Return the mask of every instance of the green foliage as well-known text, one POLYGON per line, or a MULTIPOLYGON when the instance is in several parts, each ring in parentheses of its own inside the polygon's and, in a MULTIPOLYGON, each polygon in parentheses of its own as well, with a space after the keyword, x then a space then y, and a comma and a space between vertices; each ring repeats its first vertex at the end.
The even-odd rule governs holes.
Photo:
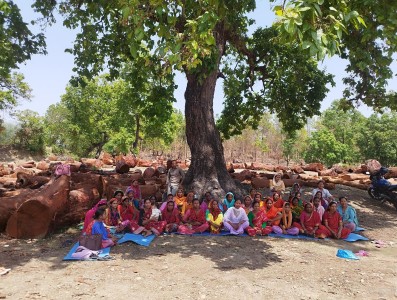
POLYGON ((13 1, 7 0, 2 0, 0 3, 0 110, 12 108, 17 105, 18 98, 30 98, 30 89, 27 84, 23 81, 24 76, 13 71, 18 68, 18 65, 30 59, 32 54, 45 53, 45 43, 43 34, 34 34, 29 30, 28 26, 23 20, 19 8, 13 1))
POLYGON ((316 55, 318 59, 323 59, 327 55, 337 54, 343 58, 347 59, 349 63, 345 71, 350 75, 343 80, 347 87, 344 92, 347 105, 351 107, 357 103, 364 103, 381 112, 383 108, 397 109, 397 93, 386 93, 387 80, 393 76, 390 66, 393 61, 392 55, 397 51, 397 2, 385 0, 344 0, 340 1, 328 0, 292 0, 283 1, 283 5, 277 5, 274 9, 279 18, 276 25, 282 36, 282 41, 293 42, 299 41, 302 47, 308 50, 311 55, 316 55))
POLYGON ((369 117, 360 131, 357 143, 364 158, 367 159, 376 159, 380 161, 382 165, 391 166, 397 164, 397 113, 386 113, 382 115, 373 114, 369 117))
MULTIPOLYGON (((161 126, 161 130, 162 134, 160 136, 156 131, 146 130, 147 133, 144 136, 144 143, 145 147, 149 148, 154 152, 162 152, 170 150, 171 143, 179 143, 186 140, 185 131, 185 120, 184 116, 182 112, 178 110, 174 110, 170 116, 167 119, 161 126)), ((152 126, 148 127, 151 128, 152 126)))
POLYGON ((357 141, 359 133, 365 122, 365 117, 357 110, 353 108, 346 110, 343 109, 343 99, 332 103, 330 108, 324 111, 321 116, 320 121, 319 128, 325 128, 332 132, 336 140, 337 141, 347 146, 349 150, 343 160, 344 163, 353 163, 361 161, 362 156, 361 155, 360 150, 357 145, 357 141))
POLYGON ((282 150, 283 156, 287 163, 288 166, 290 164, 289 163, 292 159, 296 159, 302 156, 304 152, 304 148, 303 148, 305 144, 307 136, 306 135, 306 131, 303 129, 299 130, 292 133, 286 133, 282 143, 282 150))
MULTIPOLYGON (((35 0, 34 7, 52 22, 52 12, 56 7, 65 18, 64 23, 67 27, 82 30, 77 36, 75 46, 69 50, 75 57, 76 84, 81 84, 108 69, 111 79, 118 78, 125 65, 157 75, 153 78, 172 80, 173 70, 179 70, 185 73, 190 83, 200 84, 207 75, 219 70, 225 76, 225 108, 218 124, 225 138, 241 133, 246 126, 257 128, 264 111, 276 114, 286 132, 290 133, 305 125, 306 118, 319 114, 320 104, 327 91, 326 85, 333 82, 331 76, 317 69, 316 60, 323 59, 327 55, 338 55, 349 60, 344 107, 349 107, 360 101, 380 111, 386 106, 397 110, 397 98, 395 93, 386 94, 386 82, 392 76, 390 65, 397 46, 397 2, 384 0, 309 0, 287 0, 273 8, 280 19, 275 25, 277 32, 273 29, 258 29, 252 37, 248 36, 248 26, 254 22, 247 17, 247 13, 255 9, 257 0, 160 1, 116 0, 110 1, 35 0)), ((313 134, 307 155, 309 159, 323 161, 328 164, 344 160, 347 154, 346 147, 355 140, 350 138, 342 143, 339 134, 323 127, 313 134)), ((86 117, 86 125, 97 124, 96 132, 86 132, 80 127, 70 129, 78 135, 90 134, 83 141, 90 139, 91 134, 99 140, 107 141, 105 130, 107 122, 97 121, 90 112, 86 117)), ((168 107, 172 100, 165 97, 158 107, 153 100, 159 97, 144 96, 142 102, 149 101, 149 106, 139 104, 139 114, 146 118, 149 112, 163 116, 160 106, 168 107)), ((208 80, 209 87, 214 87, 217 82, 208 80)), ((72 116, 81 119, 76 111, 72 111, 72 116)), ((155 125, 149 132, 154 132, 159 128, 155 125)), ((130 85, 135 82, 124 77, 130 85)), ((214 96, 209 92, 207 98, 214 96)))
POLYGON ((89 80, 85 79, 84 84, 76 86, 70 85, 66 88, 66 92, 62 97, 61 103, 49 107, 46 116, 47 138, 48 143, 52 145, 54 153, 67 151, 81 157, 100 152, 102 148, 112 153, 125 153, 129 152, 137 136, 139 140, 157 138, 167 145, 172 142, 175 124, 169 121, 171 115, 174 86, 165 78, 161 79, 153 78, 151 73, 146 73, 147 69, 139 69, 132 67, 126 67, 122 74, 125 79, 120 79, 113 81, 109 81, 106 75, 89 80), (138 128, 136 121, 138 117, 140 123, 138 128))
POLYGON ((21 74, 15 72, 0 79, 0 110, 10 110, 18 104, 18 99, 31 99, 31 90, 27 83, 24 82, 24 76, 21 74))
POLYGON ((304 156, 306 162, 319 162, 329 166, 343 161, 346 155, 349 150, 347 146, 337 141, 333 133, 327 129, 324 128, 317 131, 312 134, 308 141, 308 146, 304 156))
POLYGON ((0 145, 10 145, 14 143, 16 131, 17 131, 17 127, 15 124, 9 123, 4 123, 3 120, 0 119, 0 145))
POLYGON ((317 63, 309 55, 297 46, 288 46, 277 43, 277 32, 273 29, 257 29, 249 43, 253 61, 248 60, 244 57, 233 53, 229 56, 222 71, 226 76, 224 83, 225 106, 221 116, 217 123, 218 127, 226 138, 239 133, 247 126, 257 128, 259 120, 265 111, 276 114, 278 118, 282 123, 285 131, 292 132, 301 128, 305 123, 307 118, 319 113, 321 102, 328 91, 326 84, 333 84, 332 76, 317 69, 317 63), (238 56, 237 60, 231 57, 238 56))
POLYGON ((15 136, 17 146, 21 148, 32 152, 36 154, 43 154, 45 151, 45 141, 44 122, 43 118, 39 116, 36 112, 29 110, 25 110, 15 114, 16 117, 19 124, 15 136))

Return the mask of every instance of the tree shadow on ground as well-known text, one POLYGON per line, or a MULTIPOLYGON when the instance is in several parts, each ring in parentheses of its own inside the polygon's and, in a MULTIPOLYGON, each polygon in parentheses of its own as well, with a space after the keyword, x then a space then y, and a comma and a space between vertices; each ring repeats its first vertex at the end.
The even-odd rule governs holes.
MULTIPOLYGON (((189 236, 169 235, 155 238, 149 247, 144 247, 129 242, 116 246, 111 249, 111 255, 117 259, 130 260, 150 260, 160 256, 164 256, 170 254, 176 254, 181 258, 180 262, 187 262, 190 257, 199 256, 213 263, 215 268, 224 271, 244 268, 252 270, 265 268, 269 265, 282 262, 281 258, 271 249, 273 248, 265 239, 261 238, 226 236, 213 237, 207 236, 189 236)), ((0 256, 0 265, 4 265, 8 268, 13 268, 27 264, 30 260, 35 259, 51 263, 50 268, 54 270, 66 268, 69 264, 80 262, 68 261, 62 261, 62 259, 72 247, 79 237, 77 236, 58 235, 58 237, 33 242, 25 241, 9 240, 10 247, 1 249, 0 256), (70 242, 67 247, 61 248, 60 244, 64 243, 65 239, 70 242)))
POLYGON ((244 268, 252 270, 267 268, 269 265, 282 262, 279 256, 271 250, 274 248, 264 239, 260 238, 225 236, 214 237, 186 236, 170 235, 172 236, 163 236, 158 238, 154 241, 154 245, 147 248, 139 247, 133 247, 138 251, 127 252, 123 247, 119 247, 115 250, 120 253, 123 259, 132 259, 136 260, 149 259, 154 256, 160 256, 170 254, 177 254, 185 261, 193 256, 198 256, 211 261, 216 269, 223 270, 231 270, 244 268))
MULTIPOLYGON (((112 249, 110 254, 118 259, 137 260, 150 260, 160 256, 175 254, 184 260, 194 256, 199 256, 214 264, 214 268, 225 271, 243 268, 252 270, 265 268, 273 264, 282 262, 281 258, 274 250, 271 244, 276 243, 278 239, 225 236, 215 237, 201 236, 184 236, 173 235, 157 237, 148 248, 131 243, 122 244, 112 249)), ((51 264, 51 269, 64 269, 70 264, 79 262, 67 262, 61 261, 78 239, 79 231, 68 230, 68 232, 55 234, 46 239, 29 241, 9 239, 5 236, 0 237, 0 264, 8 268, 13 268, 24 265, 33 259, 40 260, 51 264)), ((377 238, 382 229, 396 228, 397 212, 394 208, 370 199, 366 191, 338 185, 338 190, 333 191, 334 196, 347 196, 352 205, 357 209, 360 226, 368 229, 360 234, 377 238)), ((374 250, 374 246, 368 242, 349 243, 344 241, 331 240, 322 242, 332 247, 351 250, 355 253, 359 250, 374 250)), ((309 241, 293 240, 302 243, 309 241)))

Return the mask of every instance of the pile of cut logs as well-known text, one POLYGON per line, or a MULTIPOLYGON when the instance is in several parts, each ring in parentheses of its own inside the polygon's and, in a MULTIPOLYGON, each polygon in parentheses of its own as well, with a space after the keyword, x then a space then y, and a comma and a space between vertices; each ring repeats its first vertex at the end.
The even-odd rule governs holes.
MULTIPOLYGON (((17 165, 13 163, 6 165, 0 165, 0 232, 4 231, 10 236, 16 238, 41 238, 60 228, 78 223, 84 219, 85 212, 98 202, 101 197, 112 198, 115 191, 119 189, 124 191, 135 179, 139 181, 143 198, 155 195, 159 202, 166 188, 166 171, 170 166, 170 160, 164 166, 162 158, 151 161, 138 159, 132 155, 113 157, 105 153, 98 159, 90 159, 84 158, 79 161, 67 160, 59 161, 57 157, 49 157, 46 161, 35 162, 31 161, 17 165), (54 176, 54 170, 59 163, 70 164, 71 176, 64 175, 54 176)), ((257 163, 245 164, 228 163, 228 170, 234 179, 258 189, 268 188, 270 181, 276 172, 280 172, 287 188, 297 181, 301 186, 316 187, 320 178, 324 180, 326 189, 334 189, 336 183, 366 190, 370 184, 369 175, 364 174, 368 169, 365 164, 353 169, 346 169, 336 166, 326 170, 322 164, 310 164, 288 168, 284 166, 275 166, 257 163)), ((397 168, 390 168, 386 178, 397 177, 397 168)), ((179 166, 185 170, 189 166, 188 162, 180 162, 179 166)))

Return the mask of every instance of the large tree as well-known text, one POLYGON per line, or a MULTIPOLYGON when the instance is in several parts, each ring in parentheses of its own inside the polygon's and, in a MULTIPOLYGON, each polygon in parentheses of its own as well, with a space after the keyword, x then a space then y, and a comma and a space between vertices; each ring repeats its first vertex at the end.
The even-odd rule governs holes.
POLYGON ((169 1, 147 0, 96 0, 36 0, 35 8, 53 21, 52 11, 56 6, 65 17, 64 24, 70 28, 80 28, 74 48, 69 51, 75 55, 76 82, 82 76, 91 77, 107 68, 112 76, 117 76, 124 63, 145 60, 142 69, 160 60, 163 67, 159 76, 179 70, 187 76, 185 99, 186 134, 192 157, 191 165, 185 179, 186 185, 197 190, 233 190, 236 185, 227 173, 220 134, 214 122, 213 99, 217 79, 225 77, 230 82, 226 86, 225 114, 221 126, 226 133, 234 130, 241 131, 241 126, 257 124, 264 107, 277 114, 287 131, 292 131, 302 125, 305 118, 319 113, 320 103, 326 92, 325 85, 331 81, 330 77, 316 69, 316 62, 311 58, 322 59, 326 54, 339 55, 350 60, 348 70, 353 75, 345 81, 350 85, 346 94, 349 98, 380 107, 384 102, 378 100, 390 73, 391 54, 395 51, 397 3, 384 0, 354 0, 350 1, 340 0, 301 0, 279 1, 283 4, 274 8, 280 18, 275 27, 277 31, 270 29, 258 29, 252 36, 248 36, 249 26, 254 22, 246 14, 256 9, 256 0, 179 0, 169 1), (256 90, 258 82, 262 86, 256 90))

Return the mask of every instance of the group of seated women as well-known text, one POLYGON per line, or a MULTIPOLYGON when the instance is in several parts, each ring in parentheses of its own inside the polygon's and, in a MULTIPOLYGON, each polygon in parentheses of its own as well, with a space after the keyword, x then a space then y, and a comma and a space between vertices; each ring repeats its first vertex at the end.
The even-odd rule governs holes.
POLYGON ((295 183, 289 194, 271 189, 272 196, 264 196, 259 192, 253 189, 243 199, 235 198, 234 193, 228 192, 223 200, 219 201, 212 196, 210 192, 206 192, 201 202, 194 192, 190 192, 185 195, 182 189, 178 190, 175 196, 169 194, 158 209, 155 196, 142 200, 138 183, 134 181, 127 189, 125 195, 121 190, 116 191, 110 201, 101 200, 86 214, 83 231, 87 234, 102 234, 103 241, 102 246, 107 247, 114 245, 116 239, 110 234, 109 227, 114 227, 116 232, 129 232, 146 236, 153 234, 158 235, 165 233, 177 232, 181 234, 190 234, 207 232, 218 234, 223 230, 235 235, 246 233, 250 236, 266 235, 270 233, 295 235, 302 234, 319 238, 329 237, 338 239, 347 237, 358 225, 357 217, 354 208, 348 205, 346 197, 340 197, 338 204, 320 182, 318 188, 314 190, 310 199, 303 200, 300 186, 295 183), (322 197, 325 192, 327 198, 322 197))

